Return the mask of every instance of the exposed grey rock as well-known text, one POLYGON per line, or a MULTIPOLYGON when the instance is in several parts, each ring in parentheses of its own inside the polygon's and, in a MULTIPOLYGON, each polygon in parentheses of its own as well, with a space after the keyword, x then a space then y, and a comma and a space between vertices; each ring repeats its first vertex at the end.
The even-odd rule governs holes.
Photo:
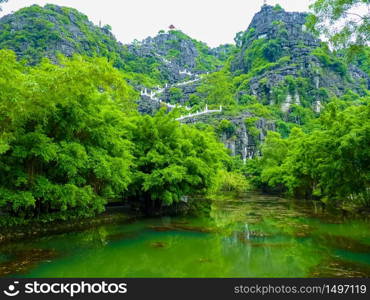
POLYGON ((231 155, 238 156, 245 161, 246 160, 254 157, 259 154, 258 149, 258 144, 264 141, 268 130, 275 131, 277 127, 273 121, 262 118, 256 121, 256 128, 259 129, 260 133, 258 137, 254 137, 248 130, 245 124, 245 119, 254 117, 255 116, 248 112, 243 112, 236 116, 231 116, 223 113, 219 113, 210 115, 203 115, 188 119, 183 120, 182 123, 188 124, 192 124, 201 122, 207 124, 214 124, 219 121, 224 120, 228 120, 234 124, 235 132, 230 136, 224 133, 220 136, 221 140, 230 151, 231 155))
MULTIPOLYGON (((310 106, 316 101, 320 101, 325 104, 325 98, 320 92, 320 88, 324 88, 332 95, 340 96, 350 89, 361 94, 363 91, 362 85, 368 88, 370 87, 370 78, 356 66, 350 66, 347 74, 343 74, 334 68, 331 68, 323 64, 312 52, 316 48, 320 46, 320 40, 316 38, 305 29, 307 13, 289 12, 266 5, 264 5, 261 10, 254 17, 246 32, 253 32, 244 42, 240 51, 232 63, 232 72, 245 73, 249 72, 248 58, 245 53, 254 41, 263 37, 267 42, 272 40, 278 42, 281 47, 281 52, 280 57, 286 57, 280 63, 278 59, 270 67, 251 78, 247 89, 240 91, 240 96, 244 94, 249 94, 257 96, 260 101, 265 100, 264 104, 275 104, 273 97, 273 88, 285 84, 285 78, 288 76, 307 79, 310 86, 304 95, 300 90, 291 95, 286 95, 286 99, 290 100, 290 97, 297 99, 299 96, 299 103, 302 104, 302 98, 308 98, 312 102, 305 104, 310 106)), ((285 102, 280 104, 284 111, 289 111, 289 105, 285 102)))
POLYGON ((190 38, 184 39, 175 32, 170 32, 166 33, 161 33, 154 37, 149 37, 138 43, 127 45, 130 52, 140 57, 151 57, 162 62, 159 67, 160 71, 162 72, 169 83, 174 83, 188 78, 186 74, 182 74, 179 72, 186 70, 194 74, 202 73, 196 69, 197 65, 196 61, 199 55, 199 53, 194 42, 190 38), (172 56, 173 52, 177 55, 172 56))
POLYGON ((145 96, 141 96, 141 98, 138 102, 138 111, 143 114, 145 114, 154 115, 161 107, 161 106, 159 102, 155 102, 151 100, 150 99, 149 97, 145 96))

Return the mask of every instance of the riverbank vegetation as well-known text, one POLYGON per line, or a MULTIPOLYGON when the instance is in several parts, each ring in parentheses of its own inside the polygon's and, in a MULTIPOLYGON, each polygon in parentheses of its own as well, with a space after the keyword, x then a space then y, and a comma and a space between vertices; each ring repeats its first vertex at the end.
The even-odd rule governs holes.
MULTIPOLYGON (((245 118, 246 133, 256 146, 257 154, 243 166, 239 164, 239 169, 256 189, 266 192, 304 199, 318 200, 325 204, 349 208, 370 209, 370 155, 369 148, 370 142, 369 105, 370 97, 368 81, 354 78, 354 65, 360 69, 355 72, 369 74, 369 48, 368 43, 369 29, 366 25, 369 17, 365 9, 357 18, 361 19, 355 23, 350 20, 351 10, 357 5, 369 6, 362 1, 316 1, 311 8, 317 15, 308 15, 304 31, 308 30, 317 37, 324 35, 329 39, 329 43, 320 42, 317 46, 308 45, 303 41, 292 41, 287 34, 288 25, 281 21, 273 21, 276 39, 268 39, 266 34, 257 36, 255 28, 238 33, 235 40, 238 50, 233 53, 222 69, 206 77, 197 88, 198 97, 192 94, 188 104, 203 107, 207 104, 224 105, 224 115, 237 117, 244 113, 250 113, 254 116, 245 118), (312 70, 313 76, 305 74, 310 66, 304 71, 296 67, 302 62, 293 58, 291 48, 281 47, 288 42, 292 43, 297 42, 296 48, 308 53, 316 63, 312 70), (265 140, 263 129, 255 127, 259 119, 273 121, 276 130, 268 131, 265 140), (273 73, 284 73, 286 69, 296 70, 294 75, 288 75, 276 85, 273 73), (347 87, 340 90, 333 89, 336 80, 340 80, 347 87), (334 81, 326 86, 320 86, 318 77, 334 81), (340 24, 337 31, 332 31, 326 24, 340 24)), ((224 120, 218 124, 217 131, 220 137, 235 138, 235 123, 224 120)))
POLYGON ((139 115, 135 109, 136 92, 126 82, 123 75, 104 59, 94 59, 77 56, 72 59, 60 58, 59 65, 55 65, 46 60, 39 65, 32 67, 17 61, 13 52, 1 50, 0 55, 0 94, 1 102, 0 125, 1 129, 0 144, 0 199, 1 225, 21 224, 34 219, 44 222, 60 219, 79 218, 91 216, 103 211, 107 202, 142 201, 139 206, 149 213, 178 201, 188 195, 206 193, 213 185, 218 171, 226 168, 230 159, 226 150, 211 131, 204 131, 181 124, 162 111, 153 117, 139 115))
POLYGON ((266 141, 261 147, 262 157, 257 157, 246 165, 247 173, 258 187, 268 191, 282 192, 298 198, 315 199, 320 199, 325 203, 335 203, 343 205, 370 206, 369 188, 370 162, 369 146, 370 142, 370 125, 367 121, 370 117, 369 97, 358 100, 355 105, 342 101, 335 101, 329 104, 321 115, 314 123, 313 129, 307 132, 297 127, 293 128, 288 138, 282 138, 280 134, 275 132, 269 132, 266 141))

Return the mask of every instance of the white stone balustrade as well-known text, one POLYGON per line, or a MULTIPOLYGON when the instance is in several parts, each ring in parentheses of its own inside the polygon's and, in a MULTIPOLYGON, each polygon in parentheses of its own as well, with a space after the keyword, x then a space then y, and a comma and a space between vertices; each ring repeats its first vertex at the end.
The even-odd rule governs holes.
MULTIPOLYGON (((171 104, 164 101, 158 98, 158 95, 164 92, 164 91, 172 86, 181 86, 196 82, 200 80, 201 76, 197 74, 194 75, 186 70, 184 71, 180 71, 180 74, 187 74, 195 77, 195 79, 184 82, 179 83, 172 85, 165 84, 165 87, 161 88, 160 86, 157 86, 156 90, 150 90, 150 92, 147 88, 143 88, 140 92, 141 96, 145 96, 149 98, 151 100, 159 103, 162 104, 171 109, 178 108, 182 108, 182 107, 189 111, 192 107, 184 106, 183 106, 179 104, 171 104)), ((220 106, 220 110, 210 110, 208 109, 208 105, 206 105, 206 107, 204 111, 198 112, 194 114, 190 114, 185 116, 180 116, 182 117, 176 120, 180 120, 205 114, 210 113, 221 112, 222 110, 222 106, 220 106)))
POLYGON ((222 107, 221 105, 219 110, 210 110, 208 109, 208 105, 206 105, 206 108, 202 111, 191 114, 185 116, 181 116, 175 120, 179 121, 190 118, 206 114, 222 112, 222 107))
POLYGON ((185 70, 180 70, 179 73, 180 75, 184 75, 193 76, 193 72, 192 74, 189 70, 188 72, 185 68, 185 70))

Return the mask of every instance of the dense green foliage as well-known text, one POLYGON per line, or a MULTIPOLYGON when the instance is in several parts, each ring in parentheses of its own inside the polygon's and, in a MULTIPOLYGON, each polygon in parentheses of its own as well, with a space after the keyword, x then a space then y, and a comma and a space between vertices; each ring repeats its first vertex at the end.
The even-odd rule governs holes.
POLYGON ((141 57, 133 54, 128 48, 117 41, 110 31, 110 26, 104 26, 101 28, 92 24, 85 15, 72 8, 62 7, 49 4, 42 7, 35 5, 24 8, 5 18, 0 21, 0 49, 9 49, 15 51, 19 57, 32 64, 38 64, 44 56, 56 61, 56 56, 58 52, 69 56, 75 53, 92 57, 107 57, 114 65, 114 66, 131 74, 129 79, 134 83, 143 83, 149 86, 156 84, 163 80, 163 75, 158 71, 159 61, 152 57, 141 57))
POLYGON ((220 191, 225 192, 235 192, 239 194, 245 193, 246 192, 250 190, 250 185, 246 178, 242 173, 238 172, 229 172, 223 169, 218 172, 216 179, 216 182, 213 188, 214 189, 214 193, 219 193, 220 191))
POLYGON ((329 68, 335 72, 339 73, 342 77, 343 76, 347 74, 347 68, 344 62, 330 53, 329 47, 324 44, 321 48, 317 48, 311 53, 316 56, 324 66, 329 68))
POLYGON ((263 157, 250 162, 247 168, 250 175, 259 186, 285 192, 296 197, 313 198, 317 197, 326 202, 333 201, 364 205, 370 205, 369 197, 370 155, 369 151, 370 137, 370 125, 368 121, 370 116, 369 98, 365 98, 352 105, 345 102, 331 102, 318 120, 316 128, 309 133, 305 133, 297 127, 292 130, 289 138, 283 140, 278 133, 270 132, 266 141, 262 148, 263 157))
MULTIPOLYGON (((27 67, 17 62, 14 53, 7 51, 0 51, 0 95, 1 103, 0 126, 1 130, 0 143, 0 207, 3 212, 20 217, 28 217, 39 216, 46 212, 62 213, 68 210, 69 216, 87 216, 103 210, 103 206, 107 199, 117 199, 128 186, 130 176, 131 156, 129 152, 130 142, 124 138, 126 134, 125 114, 132 112, 134 108, 133 101, 135 93, 122 78, 121 74, 113 68, 103 59, 97 59, 93 62, 85 61, 78 57, 71 60, 60 60, 61 68, 46 61, 34 68, 27 67)), ((48 214, 45 218, 55 218, 48 214)))
POLYGON ((362 70, 367 74, 370 76, 370 48, 369 46, 367 47, 360 47, 362 48, 355 52, 350 58, 350 60, 355 64, 362 70))
POLYGON ((179 103, 181 99, 182 101, 183 95, 183 93, 181 89, 174 87, 173 87, 169 89, 169 97, 170 103, 179 103))
POLYGON ((13 52, 1 50, 0 55, 0 171, 0 205, 2 225, 22 222, 36 218, 43 221, 89 216, 104 210, 104 204, 108 201, 122 201, 132 196, 135 201, 142 198, 149 199, 145 206, 151 207, 150 201, 159 206, 171 204, 192 193, 201 193, 210 188, 218 169, 222 168, 228 157, 222 145, 218 143, 212 133, 181 125, 162 112, 156 118, 136 115, 134 101, 138 94, 126 83, 122 74, 104 59, 84 59, 78 56, 70 60, 60 57, 59 67, 46 60, 34 68, 17 62, 13 52))
POLYGON ((370 4, 368 0, 317 0, 310 6, 313 12, 308 19, 308 25, 317 35, 324 34, 335 48, 341 48, 348 49, 349 52, 356 51, 363 46, 368 44, 370 37, 370 13, 369 15, 370 4))
POLYGON ((210 132, 203 132, 188 126, 182 126, 170 116, 161 111, 154 118, 147 116, 136 119, 135 124, 139 130, 134 130, 132 141, 135 145, 134 156, 136 157, 133 181, 129 189, 129 193, 135 202, 139 199, 144 202, 147 209, 154 209, 180 201, 182 197, 205 192, 213 186, 215 173, 230 159, 225 149, 210 132))
POLYGON ((215 72, 206 76, 204 80, 202 85, 197 88, 197 91, 200 95, 202 99, 205 103, 210 104, 230 105, 236 102, 233 93, 233 87, 231 81, 230 74, 223 72, 215 72))

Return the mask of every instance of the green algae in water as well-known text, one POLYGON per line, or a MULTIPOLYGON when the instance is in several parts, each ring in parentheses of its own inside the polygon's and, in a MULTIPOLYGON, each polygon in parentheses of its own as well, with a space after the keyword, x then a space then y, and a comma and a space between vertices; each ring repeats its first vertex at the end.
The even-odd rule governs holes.
POLYGON ((5 262, 9 259, 8 256, 2 253, 0 253, 0 264, 4 263, 5 262))
POLYGON ((242 199, 227 198, 213 203, 210 218, 196 218, 192 217, 145 219, 128 224, 101 226, 90 230, 46 237, 24 243, 20 246, 15 243, 7 246, 7 252, 13 248, 54 250, 58 255, 43 261, 41 256, 39 261, 7 276, 46 277, 359 277, 370 276, 370 255, 367 251, 370 235, 369 224, 364 221, 344 221, 339 219, 335 222, 325 222, 323 218, 315 218, 315 212, 280 198, 253 195, 242 199))

